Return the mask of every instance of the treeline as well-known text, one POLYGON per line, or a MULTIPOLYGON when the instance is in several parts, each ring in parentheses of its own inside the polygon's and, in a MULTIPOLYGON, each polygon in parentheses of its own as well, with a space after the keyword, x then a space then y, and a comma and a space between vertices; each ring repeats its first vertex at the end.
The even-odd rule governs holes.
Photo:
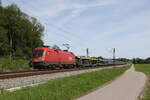
POLYGON ((126 58, 119 58, 116 60, 126 62, 131 62, 131 60, 126 58))
POLYGON ((149 58, 143 59, 139 58, 135 58, 132 60, 134 64, 150 64, 150 56, 149 58))
POLYGON ((42 46, 43 44, 42 38, 43 34, 44 28, 39 22, 37 22, 36 18, 28 16, 28 15, 23 12, 15 5, 9 5, 11 6, 4 7, 0 7, 0 57, 5 57, 7 56, 11 58, 23 58, 27 59, 30 58, 32 51, 35 47, 42 46))

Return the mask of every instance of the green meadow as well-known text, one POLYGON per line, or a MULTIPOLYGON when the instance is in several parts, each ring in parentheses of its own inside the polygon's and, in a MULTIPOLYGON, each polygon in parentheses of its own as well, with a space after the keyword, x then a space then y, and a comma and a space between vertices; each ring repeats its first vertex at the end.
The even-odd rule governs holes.
POLYGON ((147 75, 148 79, 145 89, 143 95, 144 97, 140 99, 143 100, 150 100, 150 64, 136 64, 135 67, 136 70, 142 72, 143 72, 147 75))

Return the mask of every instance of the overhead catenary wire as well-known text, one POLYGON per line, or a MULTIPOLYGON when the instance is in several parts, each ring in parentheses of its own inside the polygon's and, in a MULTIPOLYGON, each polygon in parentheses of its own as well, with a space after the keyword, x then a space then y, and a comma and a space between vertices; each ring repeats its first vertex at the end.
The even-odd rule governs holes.
MULTIPOLYGON (((50 27, 49 26, 53 29, 57 30, 58 32, 53 32, 50 34, 55 34, 56 35, 57 33, 57 38, 64 38, 65 40, 66 41, 70 43, 68 44, 72 44, 73 42, 71 41, 73 41, 72 38, 76 39, 76 41, 74 43, 75 44, 78 46, 82 47, 82 45, 83 47, 85 42, 83 42, 83 38, 82 38, 74 33, 69 31, 68 30, 56 25, 57 24, 53 24, 56 22, 50 22, 48 17, 43 19, 45 20, 45 24, 43 21, 42 23, 43 23, 48 26, 46 27, 50 27), (60 33, 59 32, 60 32, 62 32, 60 33)), ((53 43, 61 42, 63 45, 64 41, 63 43, 62 39, 55 39, 55 41, 53 40, 54 41, 50 40, 48 41, 51 41, 53 43)), ((15 1, 10 1, 9 0, 10 4, 14 4, 15 1)), ((27 1, 23 1, 19 3, 24 4, 27 3, 25 2, 27 1)), ((24 11, 27 12, 31 12, 28 10, 23 8, 24 11)), ((35 6, 32 6, 32 8, 37 9, 37 8, 36 4, 35 6)), ((80 49, 76 47, 75 47, 73 48, 80 49)))
MULTIPOLYGON (((57 25, 54 24, 53 23, 56 23, 54 22, 52 23, 52 22, 50 23, 48 20, 49 20, 49 18, 45 18, 46 21, 46 23, 43 24, 47 24, 48 26, 51 26, 59 31, 68 34, 67 37, 68 37, 69 34, 71 36, 71 38, 74 38, 78 40, 77 42, 79 42, 81 45, 83 42, 81 42, 83 40, 83 38, 81 38, 80 36, 78 36, 75 34, 71 32, 70 32, 67 29, 64 29, 65 28, 59 27, 57 25), (48 23, 49 22, 49 23, 48 23)), ((65 35, 64 34, 62 35, 62 33, 60 33, 62 37, 62 36, 66 38, 66 35, 65 35)), ((11 4, 14 4, 14 1, 9 1, 11 4)), ((21 4, 25 4, 26 2, 24 1, 21 2, 21 4)), ((24 11, 29 12, 27 9, 23 9, 24 11)), ((32 6, 32 8, 38 9, 36 7, 32 6)), ((68 38, 67 39, 68 39, 68 38)))
MULTIPOLYGON (((70 43, 72 41, 70 40, 65 36, 62 34, 56 33, 57 32, 53 32, 51 33, 55 33, 54 35, 58 34, 57 35, 58 38, 62 38, 62 36, 65 40, 66 41, 70 43)), ((56 39, 55 41, 49 40, 50 41, 52 42, 50 43, 57 44, 55 43, 59 42, 63 43, 63 41, 59 41, 62 39, 56 39)), ((9 1, 10 4, 14 4, 14 1, 9 1)), ((28 10, 24 9, 22 9, 26 12, 30 12, 28 10)), ((22 1, 21 4, 25 3, 25 1, 22 1)), ((35 7, 34 6, 34 8, 35 8, 35 7)))
MULTIPOLYGON (((67 33, 67 35, 65 34, 60 33, 61 35, 66 36, 68 37, 68 35, 70 35, 69 38, 73 38, 76 39, 76 42, 75 43, 80 44, 80 46, 85 46, 83 43, 85 43, 85 42, 83 42, 83 38, 76 37, 76 35, 73 34, 70 32, 70 34, 67 32, 66 31, 62 31, 63 28, 60 29, 61 28, 55 27, 56 25, 55 26, 52 25, 52 23, 47 23, 47 25, 50 25, 53 26, 57 30, 64 33, 67 33), (70 36, 72 36, 70 37, 70 36)), ((56 32, 59 33, 59 32, 56 32)))
MULTIPOLYGON (((70 32, 67 30, 57 26, 51 23, 48 24, 50 25, 58 30, 64 32, 62 33, 67 33, 69 35, 74 35, 72 36, 78 39, 80 39, 80 37, 76 35, 71 32, 70 32)), ((81 40, 82 40, 82 39, 81 38, 81 40)))
MULTIPOLYGON (((78 40, 75 43, 77 43, 77 45, 80 44, 80 46, 82 46, 84 42, 83 42, 83 38, 80 39, 80 38, 70 32, 64 30, 63 28, 59 27, 51 23, 49 23, 48 21, 46 23, 43 24, 46 24, 47 26, 52 26, 53 28, 52 29, 56 29, 57 31, 60 31, 61 33, 57 32, 57 34, 59 34, 65 38, 68 37, 67 39, 68 39, 68 41, 71 40, 71 38, 74 38, 78 40), (62 33, 67 33, 67 34, 62 34, 62 33), (70 36, 67 35, 70 35, 70 36), (71 37, 70 36, 71 36, 71 37)), ((70 41, 70 42, 73 43, 70 41)))
MULTIPOLYGON (((61 33, 57 32, 53 32, 51 33, 55 33, 62 36, 66 39, 68 37, 68 33, 70 36, 71 35, 72 38, 73 36, 76 40, 77 39, 79 40, 77 41, 76 42, 78 46, 80 44, 80 48, 82 46, 81 44, 84 42, 82 42, 83 40, 76 37, 75 38, 74 35, 71 34, 73 33, 70 34, 69 33, 69 32, 64 31, 62 28, 58 27, 57 26, 52 24, 53 23, 44 23, 47 24, 49 27, 49 25, 53 27, 57 30, 61 32, 61 33), (62 33, 67 33, 67 35, 63 34, 62 33), (56 27, 55 28, 55 26, 56 26, 56 27), (62 30, 63 30, 63 31, 62 32, 62 30)), ((76 47, 75 47, 71 48, 74 49, 80 49, 76 47)), ((83 54, 81 55, 84 55, 84 51, 83 54)), ((67 39, 70 40, 70 38, 67 39)), ((86 45, 85 48, 87 48, 86 45)), ((80 55, 82 54, 77 54, 80 55)), ((71 41, 70 42, 71 44, 71 41)))

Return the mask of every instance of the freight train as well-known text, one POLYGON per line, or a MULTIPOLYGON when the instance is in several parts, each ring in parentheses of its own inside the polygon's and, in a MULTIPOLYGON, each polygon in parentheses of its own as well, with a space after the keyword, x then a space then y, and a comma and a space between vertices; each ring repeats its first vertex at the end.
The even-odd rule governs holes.
MULTIPOLYGON (((108 65, 108 62, 95 57, 96 58, 89 57, 85 57, 75 56, 75 54, 66 50, 58 50, 50 48, 46 46, 42 46, 44 47, 39 47, 34 49, 33 51, 32 58, 29 64, 29 65, 35 69, 51 69, 62 68, 66 68, 83 67, 93 67, 108 65)), ((125 63, 120 63, 120 65, 123 64, 125 63)))

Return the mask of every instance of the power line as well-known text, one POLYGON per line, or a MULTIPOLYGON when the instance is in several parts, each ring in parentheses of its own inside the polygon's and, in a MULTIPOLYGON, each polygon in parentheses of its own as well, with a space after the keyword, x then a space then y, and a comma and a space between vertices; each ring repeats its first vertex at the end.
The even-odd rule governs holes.
MULTIPOLYGON (((68 39, 70 42, 72 41, 70 41, 72 37, 78 39, 75 43, 77 43, 81 45, 83 42, 80 42, 83 41, 83 39, 80 39, 80 37, 79 37, 74 34, 71 33, 71 32, 66 31, 66 30, 62 29, 63 28, 57 27, 57 26, 51 23, 44 23, 47 24, 47 26, 51 26, 54 27, 57 30, 64 33, 67 33, 68 35, 59 33, 59 34, 65 38, 68 37, 68 35, 71 35, 71 38, 68 39)), ((69 36, 70 37, 70 36, 69 36)))
MULTIPOLYGON (((71 35, 71 39, 72 37, 79 40, 76 40, 76 43, 81 45, 79 46, 83 45, 81 46, 86 46, 82 43, 85 43, 80 41, 83 41, 83 38, 78 37, 77 35, 73 34, 72 33, 65 30, 59 27, 58 27, 55 25, 51 23, 47 23, 47 25, 49 25, 53 27, 59 31, 65 33, 69 34, 66 36, 70 35, 71 35)), ((61 35, 65 36, 67 35, 65 34, 61 34, 60 32, 61 35)), ((70 40, 70 39, 69 38, 69 40, 70 40)))
POLYGON ((72 35, 72 37, 76 38, 81 40, 83 39, 80 39, 80 37, 76 35, 71 32, 70 32, 67 30, 57 26, 51 23, 46 23, 49 25, 60 31, 64 33, 67 33, 68 35, 72 35))
MULTIPOLYGON (((83 46, 85 45, 83 44, 84 42, 80 42, 83 41, 83 38, 82 38, 73 33, 68 31, 69 31, 61 27, 59 27, 56 25, 47 21, 49 20, 49 18, 45 18, 46 22, 43 23, 47 24, 47 28, 48 26, 52 26, 53 27, 53 30, 55 28, 57 30, 61 32, 66 33, 66 34, 62 34, 58 32, 58 33, 55 32, 56 33, 55 35, 57 34, 58 35, 60 36, 58 38, 61 37, 63 37, 67 41, 67 44, 69 42, 69 44, 72 42, 71 38, 75 38, 79 40, 76 40, 75 44, 80 44, 80 46, 82 45, 83 46), (67 35, 67 34, 69 34, 67 35), (71 36, 71 37, 70 37, 71 36), (67 37, 68 37, 68 38, 67 37)), ((59 39, 56 39, 53 41, 54 44, 54 41, 56 42, 59 42, 59 41, 62 43, 64 42, 59 40, 59 39)), ((29 12, 25 8, 24 11, 29 12)), ((36 9, 36 7, 32 7, 36 9)), ((25 1, 22 2, 25 3, 25 1)), ((52 40, 49 40, 52 41, 52 40)), ((12 3, 12 2, 11 3, 12 3)), ((54 32, 53 32, 54 33, 54 32)), ((76 48, 76 47, 75 47, 76 48)), ((78 48, 79 49, 79 48, 78 48)))
MULTIPOLYGON (((70 34, 68 35, 72 35, 72 37, 76 37, 78 39, 83 40, 81 39, 80 38, 80 37, 71 32, 70 32, 67 30, 57 26, 58 25, 56 25, 52 23, 44 23, 47 24, 62 32, 65 33, 70 34)), ((26 3, 24 2, 26 1, 22 1, 23 3, 22 4, 26 3)), ((49 18, 44 19, 46 20, 49 20, 49 18)), ((10 1, 8 1, 11 3, 14 3, 10 1)), ((36 9, 36 7, 31 7, 34 8, 36 9)), ((28 11, 24 9, 24 10, 28 12, 28 11)), ((49 21, 45 21, 47 22, 49 21)), ((0 1, 1 1, 2 0, 0 0, 0 1)))
MULTIPOLYGON (((66 34, 71 35, 72 38, 75 38, 79 40, 79 41, 76 42, 78 42, 82 43, 80 41, 82 41, 83 39, 75 34, 71 32, 70 32, 67 30, 57 26, 58 25, 56 25, 52 23, 48 23, 49 18, 44 19, 46 20, 46 23, 45 24, 49 25, 60 31, 64 33, 68 33, 66 34)), ((66 35, 61 34, 62 35, 63 35, 64 38, 65 36, 66 35)), ((36 9, 36 7, 31 7, 34 8, 36 9)), ((28 11, 24 9, 24 10, 28 12, 28 11)), ((26 3, 23 1, 22 1, 22 2, 26 3)), ((11 3, 12 3, 12 2, 11 1, 11 3)))
POLYGON ((61 38, 59 37, 66 39, 64 40, 70 43, 72 41, 64 35, 62 34, 60 34, 56 32, 51 32, 55 34, 54 35, 60 36, 58 37, 61 38))

